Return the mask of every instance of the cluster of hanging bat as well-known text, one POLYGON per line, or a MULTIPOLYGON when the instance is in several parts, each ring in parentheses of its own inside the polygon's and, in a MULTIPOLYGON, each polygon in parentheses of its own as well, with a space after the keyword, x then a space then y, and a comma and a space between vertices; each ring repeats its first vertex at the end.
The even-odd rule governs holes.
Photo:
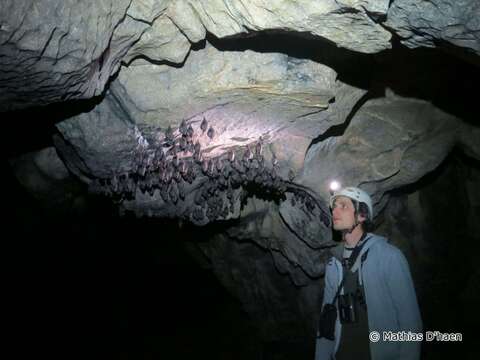
POLYGON ((214 128, 208 125, 208 121, 204 118, 196 135, 192 125, 182 121, 176 136, 171 127, 167 129, 162 143, 155 147, 137 147, 134 163, 136 167, 133 171, 106 179, 96 179, 92 185, 92 191, 106 195, 120 201, 134 199, 138 190, 153 197, 156 190, 166 204, 176 205, 180 201, 185 201, 188 191, 195 187, 193 200, 194 206, 188 206, 188 213, 181 216, 197 224, 224 218, 235 211, 235 203, 243 206, 252 192, 262 194, 271 199, 284 199, 287 190, 293 193, 291 200, 292 205, 303 205, 307 211, 313 212, 317 207, 322 221, 325 225, 329 227, 329 216, 317 205, 315 199, 292 182, 295 175, 290 169, 289 180, 282 179, 278 174, 278 161, 274 154, 268 162, 262 154, 264 141, 261 137, 255 144, 228 150, 225 154, 212 158, 206 158, 197 136, 206 136, 211 140, 216 136, 214 128))

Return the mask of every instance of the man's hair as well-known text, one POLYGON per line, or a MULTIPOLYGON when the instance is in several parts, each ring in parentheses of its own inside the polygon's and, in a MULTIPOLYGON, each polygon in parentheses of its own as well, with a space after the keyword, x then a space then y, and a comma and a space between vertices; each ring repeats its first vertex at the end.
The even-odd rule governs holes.
POLYGON ((361 215, 367 219, 365 221, 361 223, 362 228, 364 232, 369 232, 373 231, 374 227, 374 225, 372 221, 372 214, 369 214, 369 210, 367 204, 366 204, 362 202, 358 203, 358 213, 357 214, 361 215))

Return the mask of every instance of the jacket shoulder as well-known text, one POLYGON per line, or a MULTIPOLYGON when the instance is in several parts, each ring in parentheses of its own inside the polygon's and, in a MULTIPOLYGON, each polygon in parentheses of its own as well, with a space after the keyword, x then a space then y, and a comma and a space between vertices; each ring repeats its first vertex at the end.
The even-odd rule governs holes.
POLYGON ((375 249, 375 252, 378 252, 382 254, 382 258, 387 259, 394 257, 398 257, 405 258, 405 256, 403 252, 395 245, 390 243, 388 239, 385 237, 379 235, 373 234, 373 235, 376 240, 375 244, 371 247, 375 249))
POLYGON ((325 275, 330 275, 333 273, 337 273, 337 269, 338 265, 341 266, 341 264, 339 260, 333 255, 329 257, 326 263, 325 271, 325 275))
POLYGON ((326 263, 327 267, 330 267, 334 266, 336 261, 340 261, 333 255, 329 257, 326 263))

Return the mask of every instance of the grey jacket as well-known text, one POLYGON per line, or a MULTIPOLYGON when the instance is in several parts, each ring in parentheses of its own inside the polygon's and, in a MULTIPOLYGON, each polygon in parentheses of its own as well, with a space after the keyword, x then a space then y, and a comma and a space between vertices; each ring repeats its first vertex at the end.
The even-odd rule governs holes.
MULTIPOLYGON (((355 273, 358 269, 359 282, 364 286, 368 315, 369 331, 377 331, 380 335, 380 342, 370 342, 370 351, 372 360, 407 360, 420 359, 420 342, 382 341, 383 332, 389 331, 396 332, 402 331, 416 333, 422 332, 422 321, 411 276, 406 258, 398 248, 388 243, 386 238, 368 232, 367 236, 368 240, 363 247, 352 269, 355 273), (366 262, 361 261, 362 254, 368 250, 366 262)), ((331 303, 341 281, 343 272, 340 260, 343 252, 343 243, 332 250, 333 255, 326 265, 325 288, 322 306, 326 303, 331 303)), ((317 338, 316 343, 315 360, 335 359, 334 355, 338 350, 341 334, 341 326, 337 308, 337 319, 335 329, 335 341, 331 341, 324 338, 317 338)))

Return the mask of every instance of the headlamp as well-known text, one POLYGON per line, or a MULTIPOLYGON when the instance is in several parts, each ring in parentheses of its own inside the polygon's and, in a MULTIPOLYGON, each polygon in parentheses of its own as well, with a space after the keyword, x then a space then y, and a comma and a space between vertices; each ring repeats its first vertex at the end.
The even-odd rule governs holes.
POLYGON ((341 188, 341 184, 338 181, 334 180, 330 182, 330 187, 329 185, 331 195, 333 195, 335 191, 339 190, 341 188))

